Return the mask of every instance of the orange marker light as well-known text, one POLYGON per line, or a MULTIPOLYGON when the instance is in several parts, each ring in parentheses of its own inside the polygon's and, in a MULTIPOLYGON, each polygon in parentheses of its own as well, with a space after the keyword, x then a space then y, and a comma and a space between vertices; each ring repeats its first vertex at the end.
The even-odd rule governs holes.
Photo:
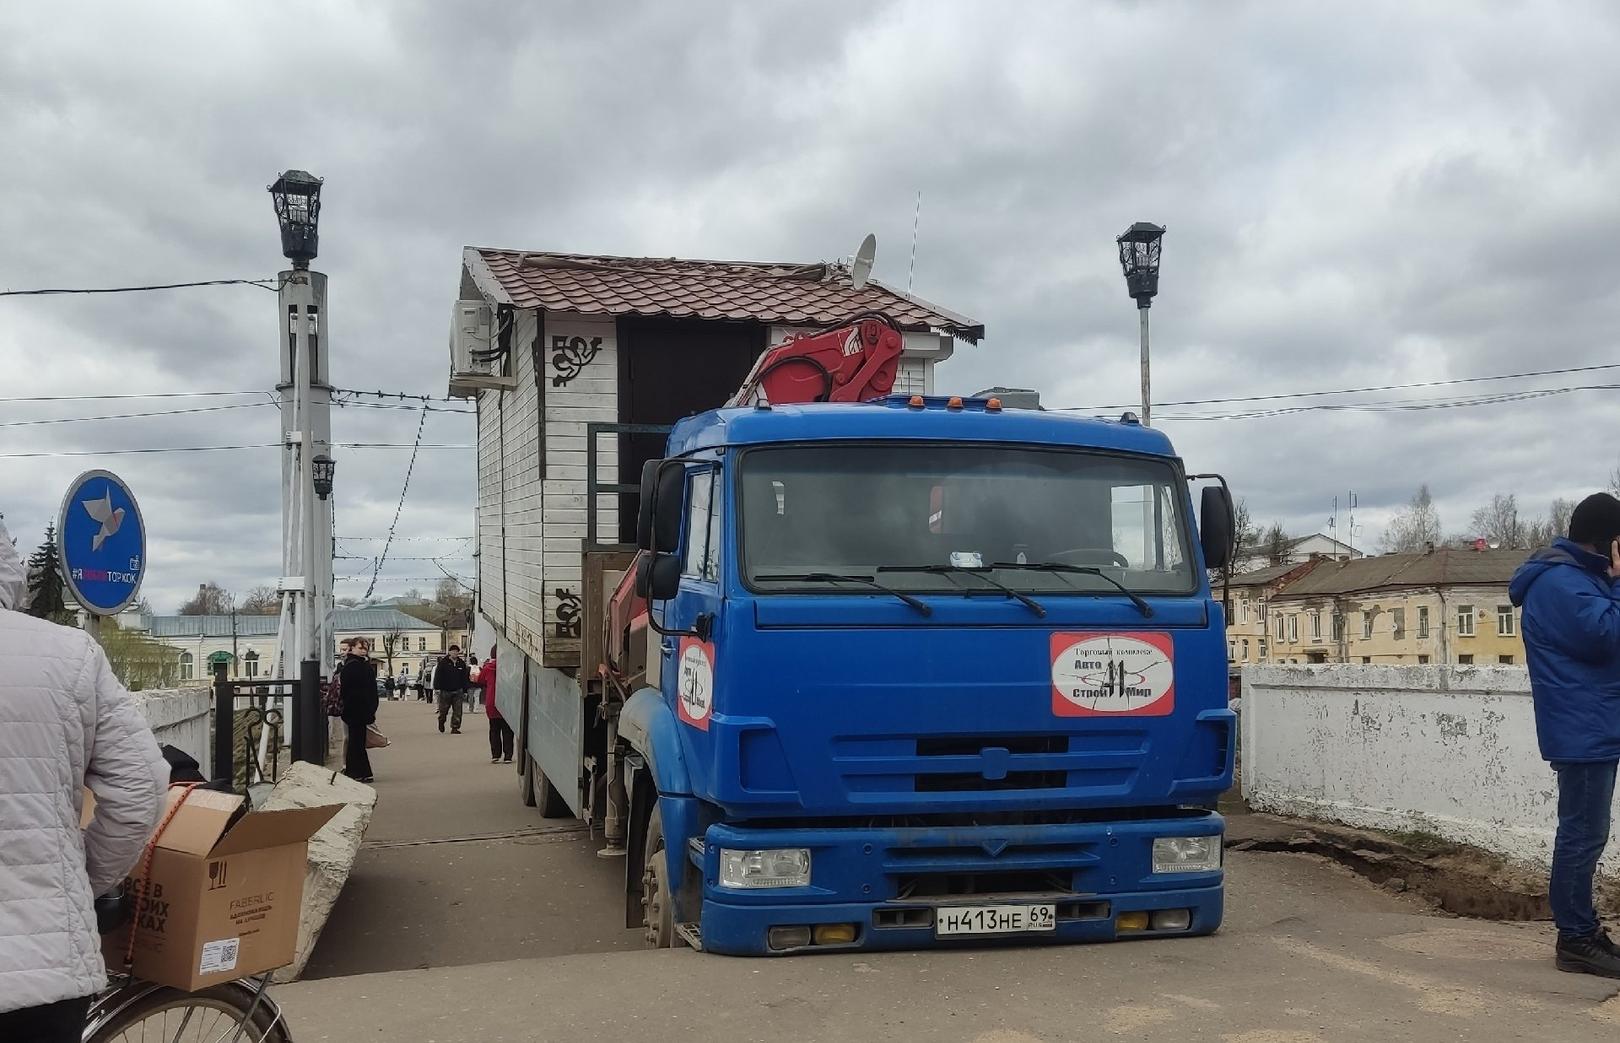
POLYGON ((913 395, 908 401, 908 407, 918 409, 924 408, 925 402, 923 396, 919 395, 913 395))
POLYGON ((963 408, 963 399, 959 396, 952 396, 948 401, 947 408, 953 410, 959 410, 963 408))
POLYGON ((987 400, 986 405, 986 411, 991 412, 998 412, 1002 410, 1003 406, 999 398, 992 397, 987 400))

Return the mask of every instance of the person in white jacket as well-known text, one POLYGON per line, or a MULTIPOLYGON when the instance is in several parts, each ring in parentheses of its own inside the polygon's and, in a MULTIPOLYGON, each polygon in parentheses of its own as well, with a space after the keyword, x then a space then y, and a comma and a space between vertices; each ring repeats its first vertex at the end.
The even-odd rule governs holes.
POLYGON ((26 572, 9 535, 0 523, 0 1040, 79 1041, 90 999, 107 985, 93 905, 94 896, 113 889, 135 864, 160 820, 170 770, 147 723, 114 675, 102 650, 84 631, 26 616, 26 572), (80 829, 84 787, 95 795, 94 816, 86 829, 80 829))

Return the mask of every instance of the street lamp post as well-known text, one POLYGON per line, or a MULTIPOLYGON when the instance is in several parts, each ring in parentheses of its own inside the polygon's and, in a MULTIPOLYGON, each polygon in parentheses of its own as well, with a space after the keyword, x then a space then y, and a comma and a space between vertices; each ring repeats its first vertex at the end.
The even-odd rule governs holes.
POLYGON ((319 709, 319 687, 328 616, 326 605, 332 586, 330 552, 322 560, 316 549, 331 546, 329 515, 317 508, 323 471, 327 495, 331 492, 330 415, 325 303, 326 276, 309 268, 317 253, 322 180, 303 170, 287 170, 269 187, 280 230, 282 250, 292 267, 280 275, 278 326, 281 349, 280 391, 283 429, 283 605, 278 673, 285 678, 296 669, 300 690, 293 720, 294 758, 324 762, 324 718, 319 709))
POLYGON ((1144 426, 1151 426, 1151 390, 1149 334, 1149 309, 1157 292, 1162 240, 1165 228, 1146 222, 1136 222, 1116 239, 1121 267, 1127 283, 1128 294, 1137 302, 1140 326, 1140 372, 1142 407, 1141 420, 1144 426))

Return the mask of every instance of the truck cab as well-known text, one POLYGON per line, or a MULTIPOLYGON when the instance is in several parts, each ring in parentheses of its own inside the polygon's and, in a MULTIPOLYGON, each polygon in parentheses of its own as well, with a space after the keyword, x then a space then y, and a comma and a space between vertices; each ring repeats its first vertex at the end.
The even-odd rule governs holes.
POLYGON ((679 422, 643 480, 636 589, 648 602, 647 680, 625 700, 616 727, 628 756, 629 878, 655 945, 686 941, 709 951, 738 954, 923 947, 989 939, 1084 941, 1213 933, 1222 919, 1221 817, 1210 808, 1232 782, 1235 716, 1227 708, 1225 625, 1206 576, 1230 553, 1232 501, 1222 486, 1204 488, 1197 523, 1187 476, 1167 437, 1135 423, 1002 407, 998 401, 897 395, 865 403, 761 404, 715 410, 679 422))

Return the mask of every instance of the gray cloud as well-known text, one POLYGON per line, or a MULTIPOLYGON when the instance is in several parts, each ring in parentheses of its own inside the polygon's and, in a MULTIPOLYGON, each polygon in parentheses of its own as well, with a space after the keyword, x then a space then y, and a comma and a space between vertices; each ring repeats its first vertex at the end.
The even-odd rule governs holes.
MULTIPOLYGON (((1620 318, 1619 129, 1611 118, 1620 18, 1600 3, 1318 5, 853 3, 518 6, 490 3, 292 4, 265 10, 204 4, 11 6, 0 13, 0 133, 8 143, 7 194, 0 206, 0 286, 93 285, 272 275, 281 265, 265 186, 282 167, 302 166, 328 178, 319 266, 331 276, 333 375, 340 386, 442 394, 446 317, 463 245, 742 258, 831 259, 876 231, 880 278, 905 286, 915 192, 924 192, 915 291, 988 323, 989 339, 944 366, 940 383, 962 391, 997 383, 1038 386, 1052 405, 1109 405, 1136 399, 1135 321, 1112 255, 1112 237, 1134 219, 1168 225, 1163 291, 1154 312, 1156 397, 1164 401, 1390 383, 1620 361, 1610 344, 1620 318)), ((1531 402, 1406 413, 1321 413, 1239 421, 1164 421, 1191 464, 1227 471, 1258 517, 1319 528, 1334 496, 1357 490, 1368 542, 1419 481, 1429 481, 1452 529, 1495 490, 1516 491, 1529 508, 1600 485, 1613 461, 1605 391, 1531 402)), ((263 389, 275 382, 274 297, 242 287, 98 298, 0 299, 0 395, 263 389)), ((279 571, 277 465, 276 451, 0 461, 0 507, 23 542, 35 541, 74 472, 109 464, 134 482, 154 531, 150 594, 167 608, 204 578, 244 589, 279 571)), ((274 411, 258 409, 0 431, 0 453, 274 441, 274 411)), ((399 525, 411 536, 469 535, 474 488, 470 453, 423 451, 399 525)), ((340 454, 339 533, 386 533, 409 453, 354 449, 340 454)), ((333 416, 338 441, 410 441, 413 413, 346 408, 333 416)), ((0 421, 134 411, 145 403, 0 403, 0 421)), ((1603 374, 1370 397, 1391 400, 1512 387, 1620 382, 1603 374)), ((471 417, 432 416, 427 441, 471 442, 471 417)), ((384 574, 428 576, 433 563, 401 561, 384 574)))

